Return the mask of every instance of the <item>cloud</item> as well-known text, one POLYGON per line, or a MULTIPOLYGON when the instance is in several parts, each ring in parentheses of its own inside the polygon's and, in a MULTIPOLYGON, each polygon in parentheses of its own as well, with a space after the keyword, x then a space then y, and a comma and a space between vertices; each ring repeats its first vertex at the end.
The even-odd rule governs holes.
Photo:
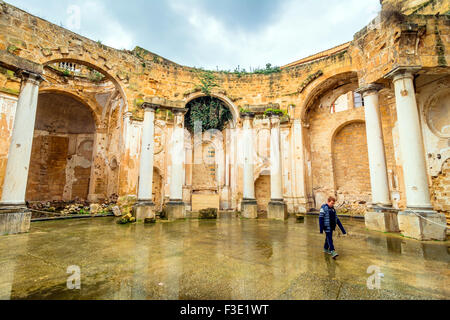
POLYGON ((39 0, 9 0, 14 4, 32 13, 39 14, 56 24, 68 20, 67 7, 74 4, 79 5, 81 9, 81 29, 74 31, 92 39, 119 49, 124 48, 130 49, 138 45, 180 64, 215 69, 227 69, 234 70, 238 65, 242 68, 264 67, 267 62, 276 65, 283 65, 351 40, 353 35, 375 18, 380 8, 379 0, 224 0, 220 1, 204 0, 132 0, 127 2, 100 0, 47 0, 45 6, 39 0))
POLYGON ((81 22, 82 30, 90 34, 93 40, 101 40, 103 44, 120 49, 133 49, 136 44, 135 41, 134 33, 131 31, 112 14, 110 12, 103 2, 89 0, 80 3, 81 13, 81 22))
POLYGON ((197 65, 202 65, 208 68, 213 68, 219 63, 221 67, 232 68, 239 65, 243 68, 264 66, 268 62, 278 65, 282 65, 351 40, 354 33, 367 24, 375 17, 379 9, 379 0, 367 1, 352 0, 340 1, 335 0, 321 1, 303 1, 293 0, 281 2, 272 22, 261 26, 256 30, 250 31, 231 27, 213 15, 203 7, 192 2, 177 0, 170 0, 171 8, 177 13, 180 20, 184 19, 188 22, 191 33, 191 50, 196 52, 196 56, 190 59, 197 65))

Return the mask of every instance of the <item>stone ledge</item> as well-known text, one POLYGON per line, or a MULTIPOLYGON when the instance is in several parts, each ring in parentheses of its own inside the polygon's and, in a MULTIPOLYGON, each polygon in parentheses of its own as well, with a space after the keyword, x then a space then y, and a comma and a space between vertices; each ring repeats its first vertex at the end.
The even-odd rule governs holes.
POLYGON ((9 52, 4 50, 0 50, 0 64, 6 68, 13 71, 24 70, 33 73, 41 75, 43 72, 43 66, 34 62, 17 56, 9 52))
POLYGON ((378 231, 383 232, 400 232, 398 221, 397 212, 367 212, 365 216, 365 221, 366 227, 370 230, 378 231))
POLYGON ((26 210, 22 211, 14 212, 4 212, 0 213, 0 235, 11 235, 16 234, 25 233, 29 232, 30 228, 31 220, 31 212, 26 210))
POLYGON ((166 204, 165 208, 166 214, 167 212, 167 217, 169 221, 172 221, 186 218, 186 209, 185 204, 181 201, 171 201, 166 204))
POLYGON ((257 219, 258 217, 258 211, 257 200, 246 199, 242 201, 241 206, 241 215, 243 218, 250 219, 257 219))
POLYGON ((287 207, 285 203, 281 201, 270 201, 268 205, 268 219, 279 220, 280 220, 284 221, 288 219, 288 214, 287 207))
POLYGON ((398 213, 398 219, 400 231, 404 236, 423 241, 431 240, 446 241, 447 237, 446 231, 447 229, 447 223, 445 215, 443 214, 432 211, 415 211, 411 210, 398 213))
POLYGON ((138 202, 133 208, 133 215, 136 219, 136 221, 145 221, 145 219, 152 219, 156 218, 155 213, 155 209, 154 211, 155 205, 151 202, 138 202))

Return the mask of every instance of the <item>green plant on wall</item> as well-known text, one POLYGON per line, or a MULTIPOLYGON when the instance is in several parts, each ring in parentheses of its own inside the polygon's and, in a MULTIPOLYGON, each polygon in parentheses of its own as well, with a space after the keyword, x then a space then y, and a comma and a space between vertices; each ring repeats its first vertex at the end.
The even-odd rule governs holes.
POLYGON ((231 112, 227 106, 220 100, 213 97, 207 96, 205 97, 198 98, 192 101, 187 105, 188 111, 185 117, 185 127, 192 132, 194 131, 195 122, 200 121, 202 124, 202 132, 212 129, 216 129, 220 131, 224 129, 226 125, 232 118, 231 112))
POLYGON ((286 116, 287 116, 287 112, 283 110, 279 109, 272 108, 268 108, 264 113, 265 116, 274 115, 281 116, 279 117, 286 116))
POLYGON ((251 113, 251 110, 248 108, 241 107, 240 109, 240 113, 243 114, 251 113))
POLYGON ((217 83, 217 79, 213 72, 211 71, 202 71, 204 70, 197 72, 197 76, 200 82, 200 83, 199 87, 204 94, 208 96, 211 95, 211 90, 216 87, 219 87, 219 84, 217 83))

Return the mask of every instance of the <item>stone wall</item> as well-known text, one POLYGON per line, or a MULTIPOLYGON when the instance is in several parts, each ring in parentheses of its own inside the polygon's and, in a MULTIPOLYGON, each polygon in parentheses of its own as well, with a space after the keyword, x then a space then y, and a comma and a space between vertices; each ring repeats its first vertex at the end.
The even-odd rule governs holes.
POLYGON ((17 101, 17 97, 9 95, 0 94, 0 195, 3 188, 4 177, 6 172, 7 161, 14 122, 15 112, 17 101))
POLYGON ((447 222, 450 226, 450 159, 448 159, 443 165, 442 169, 439 175, 433 178, 432 191, 432 202, 435 209, 440 212, 445 213, 447 217, 447 222))
POLYGON ((354 213, 364 214, 366 206, 371 200, 371 190, 367 143, 366 128, 364 122, 353 122, 346 125, 337 132, 333 140, 332 151, 334 176, 338 205, 342 211, 348 210, 354 213))
POLYGON ((446 0, 382 0, 382 5, 387 9, 396 9, 405 14, 427 14, 431 15, 439 13, 443 14, 450 12, 450 3, 446 0))
POLYGON ((256 180, 255 185, 255 194, 258 206, 258 211, 263 211, 267 212, 268 208, 268 205, 271 199, 270 184, 271 182, 270 175, 262 175, 256 180))
MULTIPOLYGON (((380 16, 356 34, 352 42, 282 67, 280 71, 268 74, 212 72, 218 87, 211 91, 212 95, 227 104, 234 114, 234 125, 240 128, 239 107, 263 111, 273 104, 288 112, 291 120, 282 125, 283 190, 291 212, 310 206, 320 206, 328 196, 337 193, 333 156, 333 139, 346 124, 364 120, 364 108, 351 108, 331 115, 330 106, 339 96, 374 81, 387 87, 380 92, 380 104, 390 187, 395 207, 404 208, 405 201, 402 171, 402 156, 399 151, 395 103, 391 82, 384 76, 397 66, 423 66, 415 82, 420 82, 423 77, 448 75, 450 24, 447 16, 428 16, 415 14, 401 19, 380 16)), ((41 93, 56 92, 70 95, 91 110, 95 125, 92 165, 89 186, 91 200, 95 201, 114 195, 136 195, 137 189, 143 111, 138 107, 146 100, 157 97, 165 101, 185 105, 191 100, 204 95, 199 87, 201 77, 204 71, 178 65, 139 47, 131 51, 113 49, 81 36, 2 2, 0 6, 0 50, 45 66, 44 70, 47 81, 41 85, 41 93), (83 75, 65 74, 53 66, 60 61, 82 65, 83 75), (101 78, 92 77, 89 72, 102 74, 101 78)), ((4 174, 15 106, 11 99, 19 94, 20 80, 9 70, 0 69, 0 91, 5 93, 0 100, 0 183, 4 174)), ((236 209, 242 196, 242 167, 239 163, 239 138, 227 137, 224 158, 229 160, 220 176, 227 184, 221 195, 221 204, 236 209)), ((172 132, 173 119, 167 118, 157 120, 155 128, 155 166, 160 173, 162 184, 161 201, 166 200, 169 193, 170 171, 170 152, 168 142, 172 132)), ((254 126, 260 135, 255 136, 255 149, 258 156, 254 174, 266 176, 271 172, 267 159, 268 131, 267 119, 257 119, 254 126)), ((435 171, 446 159, 442 146, 449 140, 441 137, 437 140, 424 130, 426 148, 430 179, 438 175, 435 171)), ((366 160, 340 156, 337 163, 351 166, 355 172, 366 166, 366 160)), ((432 82, 426 90, 418 87, 418 97, 421 110, 425 111, 429 94, 438 84, 432 82)), ((75 170, 73 177, 77 175, 86 179, 87 168, 75 170)), ((270 197, 270 189, 261 186, 261 198, 270 197)), ((362 147, 362 130, 358 130, 358 146, 362 147)), ((187 182, 192 174, 192 168, 187 167, 187 182)), ((185 198, 190 199, 188 182, 185 198)), ((360 201, 356 195, 348 201, 360 201)), ((82 194, 81 188, 74 193, 82 194)))

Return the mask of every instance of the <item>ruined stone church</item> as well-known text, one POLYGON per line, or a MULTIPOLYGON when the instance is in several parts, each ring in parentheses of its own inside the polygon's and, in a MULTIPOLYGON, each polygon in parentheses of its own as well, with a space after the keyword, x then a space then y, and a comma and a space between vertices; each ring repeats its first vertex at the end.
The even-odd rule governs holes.
POLYGON ((91 40, 0 1, 0 234, 26 232, 30 227, 30 214, 27 207, 34 202, 83 200, 95 203, 126 197, 135 199, 135 213, 138 219, 153 216, 164 209, 172 220, 206 208, 239 212, 246 218, 286 219, 289 215, 313 213, 333 195, 337 198, 339 212, 353 215, 364 215, 369 229, 396 232, 420 240, 445 240, 447 220, 450 216, 450 8, 449 0, 383 0, 381 13, 349 42, 278 68, 269 67, 261 72, 210 72, 180 65, 139 47, 131 51, 115 49, 91 40), (228 118, 208 131, 187 130, 191 123, 188 119, 205 100, 225 110, 220 115, 228 118))

